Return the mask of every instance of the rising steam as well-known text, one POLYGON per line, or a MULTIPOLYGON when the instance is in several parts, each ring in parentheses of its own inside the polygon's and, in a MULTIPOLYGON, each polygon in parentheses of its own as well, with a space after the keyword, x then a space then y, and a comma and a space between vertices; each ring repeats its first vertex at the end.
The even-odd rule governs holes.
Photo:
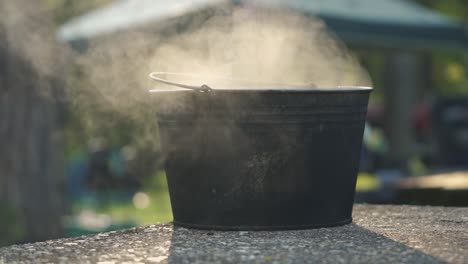
POLYGON ((92 41, 86 54, 79 59, 80 72, 88 78, 87 91, 76 94, 74 98, 81 98, 95 103, 100 97, 104 104, 98 103, 137 117, 144 111, 151 98, 148 94, 148 89, 170 87, 148 80, 148 73, 155 71, 181 72, 205 75, 201 78, 171 78, 175 81, 193 85, 206 84, 213 88, 242 87, 245 83, 222 81, 205 76, 222 76, 244 80, 251 86, 265 88, 274 86, 284 88, 330 88, 338 86, 370 86, 370 81, 368 75, 341 42, 328 33, 323 22, 315 18, 307 17, 291 11, 253 7, 241 7, 224 6, 205 10, 162 23, 155 23, 144 28, 103 37, 92 41))
MULTIPOLYGON (((203 74, 203 76, 216 75, 245 80, 253 84, 258 83, 257 88, 272 86, 301 86, 305 88, 347 86, 364 86, 369 85, 369 79, 356 60, 341 43, 328 34, 324 24, 319 20, 305 17, 295 13, 276 10, 254 9, 238 9, 227 15, 216 15, 207 20, 200 29, 188 33, 180 34, 163 42, 149 58, 148 62, 152 69, 203 74)), ((216 88, 219 80, 205 77, 203 81, 216 88)), ((243 84, 225 83, 219 83, 220 89, 226 85, 238 86, 243 84)))

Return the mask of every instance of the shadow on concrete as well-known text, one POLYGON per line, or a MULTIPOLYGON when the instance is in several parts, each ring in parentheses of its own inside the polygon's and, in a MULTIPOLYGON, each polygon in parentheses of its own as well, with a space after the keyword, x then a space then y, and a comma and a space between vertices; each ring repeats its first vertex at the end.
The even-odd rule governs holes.
POLYGON ((251 231, 247 232, 229 231, 218 231, 198 230, 174 227, 168 259, 168 263, 206 263, 210 262, 223 263, 239 263, 243 262, 260 263, 313 263, 317 262, 334 263, 443 263, 443 261, 420 251, 352 223, 341 227, 286 231, 251 231))

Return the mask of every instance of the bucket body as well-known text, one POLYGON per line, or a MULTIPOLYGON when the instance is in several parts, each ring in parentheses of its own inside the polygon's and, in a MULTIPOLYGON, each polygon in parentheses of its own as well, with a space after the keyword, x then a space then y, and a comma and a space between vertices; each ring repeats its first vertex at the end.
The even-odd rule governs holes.
POLYGON ((156 95, 158 102, 158 122, 162 149, 165 156, 165 166, 175 225, 204 229, 245 230, 299 229, 341 225, 351 222, 351 217, 361 146, 370 88, 343 89, 328 90, 214 90, 207 92, 184 90, 161 92, 156 95))

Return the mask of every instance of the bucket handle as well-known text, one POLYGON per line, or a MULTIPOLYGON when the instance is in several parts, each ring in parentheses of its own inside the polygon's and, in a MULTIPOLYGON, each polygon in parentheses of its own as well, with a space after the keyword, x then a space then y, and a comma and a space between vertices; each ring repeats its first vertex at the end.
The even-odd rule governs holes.
POLYGON ((312 88, 310 87, 316 88, 316 85, 312 83, 306 84, 295 84, 289 83, 291 84, 273 83, 266 83, 254 82, 246 80, 228 77, 223 77, 211 75, 193 74, 188 73, 166 72, 153 72, 149 74, 150 78, 158 82, 181 88, 193 90, 203 92, 208 92, 214 89, 206 84, 199 86, 183 84, 167 80, 161 77, 162 76, 170 75, 175 76, 188 76, 201 78, 199 77, 205 77, 210 79, 225 80, 241 83, 259 86, 266 86, 264 85, 273 86, 293 87, 298 88, 312 88))
POLYGON ((167 80, 160 77, 162 75, 175 75, 194 76, 198 76, 200 75, 187 74, 168 72, 153 72, 149 74, 150 78, 161 83, 167 84, 169 85, 187 89, 203 92, 208 92, 212 90, 213 89, 208 86, 209 85, 203 84, 200 86, 196 86, 183 84, 170 81, 167 80))

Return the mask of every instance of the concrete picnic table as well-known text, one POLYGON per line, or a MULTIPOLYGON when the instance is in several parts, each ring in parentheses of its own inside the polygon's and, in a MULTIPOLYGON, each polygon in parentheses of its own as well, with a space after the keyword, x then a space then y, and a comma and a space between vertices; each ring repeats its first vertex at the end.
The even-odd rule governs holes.
POLYGON ((448 262, 455 263, 468 263, 468 208, 374 205, 355 205, 353 213, 354 223, 340 227, 287 231, 220 231, 198 230, 175 227, 171 224, 156 224, 151 226, 73 238, 68 238, 30 244, 18 245, 0 248, 0 263, 21 262, 48 263, 119 263, 123 262, 140 263, 314 263, 440 263, 448 262))

